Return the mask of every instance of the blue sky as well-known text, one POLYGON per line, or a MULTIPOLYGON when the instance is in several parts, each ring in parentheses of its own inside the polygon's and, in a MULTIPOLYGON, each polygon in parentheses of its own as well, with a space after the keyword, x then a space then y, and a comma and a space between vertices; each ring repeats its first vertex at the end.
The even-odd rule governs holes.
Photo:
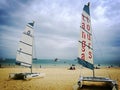
MULTIPOLYGON (((0 57, 3 58, 15 58, 16 56, 16 52, 18 44, 19 41, 22 33, 24 31, 25 25, 33 20, 35 21, 35 41, 36 55, 34 55, 38 58, 50 58, 52 59, 57 57, 61 59, 67 58, 68 59, 74 59, 79 56, 78 55, 78 42, 80 34, 80 27, 82 9, 84 5, 89 1, 87 0, 0 0, 0 57)), ((120 24, 120 1, 118 0, 112 1, 114 0, 90 0, 90 9, 92 25, 93 33, 94 55, 95 62, 111 62, 120 63, 120 34, 119 36, 120 30, 119 26, 120 24)))

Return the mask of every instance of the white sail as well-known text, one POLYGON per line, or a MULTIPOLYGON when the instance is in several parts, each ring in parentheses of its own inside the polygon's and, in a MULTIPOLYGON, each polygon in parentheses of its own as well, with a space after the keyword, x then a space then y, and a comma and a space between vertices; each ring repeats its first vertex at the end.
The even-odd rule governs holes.
POLYGON ((80 32, 79 48, 79 51, 78 62, 84 66, 85 67, 92 69, 94 69, 93 62, 93 54, 92 39, 92 35, 91 22, 90 15, 89 6, 89 2, 88 5, 84 5, 84 6, 81 19, 80 32))
POLYGON ((29 67, 33 66, 32 65, 32 59, 33 55, 32 57, 33 53, 33 40, 34 36, 33 33, 33 29, 34 21, 33 23, 29 23, 27 24, 24 32, 23 32, 21 40, 19 42, 19 46, 17 51, 16 62, 17 65, 21 65, 29 67))
MULTIPOLYGON (((91 22, 90 15, 89 6, 89 2, 88 5, 84 5, 83 12, 82 11, 82 16, 80 28, 80 35, 79 46, 79 50, 78 63, 87 68, 92 69, 93 73, 93 77, 89 76, 88 77, 84 77, 81 75, 78 81, 78 84, 81 89, 84 81, 93 82, 101 82, 107 84, 105 85, 110 85, 107 87, 111 87, 111 90, 118 90, 118 86, 116 82, 117 81, 112 80, 108 78, 102 77, 96 77, 95 74, 94 67, 93 56, 93 52, 92 39, 92 35, 91 22)), ((104 84, 103 87, 104 89, 104 84)))

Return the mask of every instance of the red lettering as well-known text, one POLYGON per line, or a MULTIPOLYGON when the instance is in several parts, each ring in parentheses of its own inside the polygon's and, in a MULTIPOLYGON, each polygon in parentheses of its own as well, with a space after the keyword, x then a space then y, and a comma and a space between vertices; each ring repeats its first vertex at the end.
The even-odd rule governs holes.
POLYGON ((82 38, 86 39, 86 33, 82 31, 82 38))
POLYGON ((85 52, 85 48, 80 49, 83 51, 81 52, 85 52))
POLYGON ((82 41, 82 52, 85 52, 86 41, 82 41))
POLYGON ((85 29, 85 23, 82 23, 82 28, 85 29))
POLYGON ((90 25, 88 24, 86 25, 83 21, 81 25, 82 29, 89 31, 90 31, 90 25))
POLYGON ((88 47, 90 50, 91 43, 88 43, 88 47))
POLYGON ((90 21, 88 17, 87 17, 86 17, 88 24, 90 21))
POLYGON ((90 60, 92 57, 92 52, 90 50, 88 54, 90 55, 88 56, 90 60))
POLYGON ((87 39, 90 40, 91 40, 91 38, 90 34, 87 34, 87 39))
POLYGON ((87 25, 87 30, 90 31, 90 25, 87 25))
POLYGON ((82 47, 85 47, 86 45, 86 41, 82 41, 82 47))
POLYGON ((81 55, 81 59, 84 60, 85 60, 85 54, 83 52, 81 55))
POLYGON ((89 18, 85 16, 82 14, 82 19, 83 21, 87 21, 88 24, 90 22, 89 18))

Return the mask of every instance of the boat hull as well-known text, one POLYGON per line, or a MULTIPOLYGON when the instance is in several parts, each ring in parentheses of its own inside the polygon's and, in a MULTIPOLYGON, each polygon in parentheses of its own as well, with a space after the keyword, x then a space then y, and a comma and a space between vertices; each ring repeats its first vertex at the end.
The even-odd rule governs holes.
MULTIPOLYGON (((116 82, 117 81, 112 80, 108 78, 100 77, 83 77, 81 76, 78 81, 78 84, 81 89, 83 87, 83 83, 87 81, 88 82, 93 82, 94 83, 95 81, 95 83, 99 82, 104 83, 109 86, 107 87, 111 89, 109 90, 118 90, 118 86, 116 82)), ((94 84, 92 84, 92 85, 93 85, 94 84)))

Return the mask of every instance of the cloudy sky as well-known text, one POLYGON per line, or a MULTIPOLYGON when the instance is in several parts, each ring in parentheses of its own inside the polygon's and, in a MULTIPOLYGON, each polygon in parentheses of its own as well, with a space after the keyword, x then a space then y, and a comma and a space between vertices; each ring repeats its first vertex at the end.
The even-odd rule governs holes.
MULTIPOLYGON (((57 57, 61 59, 74 59, 79 56, 78 55, 78 42, 80 35, 80 26, 82 9, 84 5, 89 1, 87 0, 0 0, 0 57, 3 58, 15 58, 16 56, 16 52, 18 44, 19 41, 22 33, 24 31, 25 25, 33 20, 35 21, 35 28, 34 26, 35 34, 35 56, 38 58, 50 58, 52 59, 57 57)), ((93 32, 94 56, 95 62, 114 62, 118 63, 120 59, 120 27, 119 29, 120 23, 120 0, 115 0, 113 3, 113 0, 90 0, 90 9, 92 25, 93 32)))

